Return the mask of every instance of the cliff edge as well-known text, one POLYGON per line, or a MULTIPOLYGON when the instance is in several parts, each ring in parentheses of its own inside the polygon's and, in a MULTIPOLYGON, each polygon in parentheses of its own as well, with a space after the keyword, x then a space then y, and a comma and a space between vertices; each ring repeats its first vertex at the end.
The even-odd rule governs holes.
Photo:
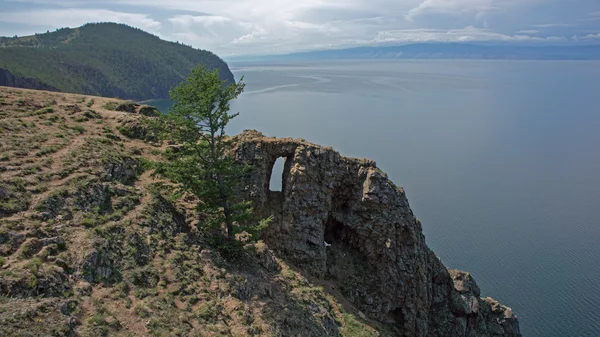
POLYGON ((265 236, 266 243, 281 257, 320 279, 329 281, 340 290, 344 297, 369 318, 394 326, 395 333, 402 336, 520 336, 518 319, 510 309, 489 298, 481 298, 479 287, 469 273, 448 269, 425 243, 421 225, 412 212, 403 189, 394 185, 372 160, 344 157, 329 147, 324 147, 299 139, 279 139, 266 137, 257 131, 246 131, 235 138, 236 148, 235 153, 236 159, 250 164, 253 168, 244 191, 261 216, 273 215, 274 219, 265 236), (274 163, 280 157, 285 158, 281 192, 271 191, 269 187, 274 163))
POLYGON ((110 98, 0 87, 0 224, 0 336, 188 336, 359 337, 398 336, 518 336, 518 322, 511 310, 490 299, 481 299, 478 286, 468 273, 448 270, 426 246, 419 222, 415 219, 404 194, 370 160, 345 158, 332 149, 299 140, 268 138, 252 130, 233 138, 236 158, 254 165, 241 189, 255 204, 257 217, 275 216, 264 236, 266 243, 245 241, 234 255, 222 248, 206 232, 206 218, 197 207, 201 201, 153 172, 151 162, 160 160, 170 145, 153 138, 138 119, 158 114, 153 108, 110 98), (286 158, 282 193, 268 190, 273 164, 278 157, 286 158))

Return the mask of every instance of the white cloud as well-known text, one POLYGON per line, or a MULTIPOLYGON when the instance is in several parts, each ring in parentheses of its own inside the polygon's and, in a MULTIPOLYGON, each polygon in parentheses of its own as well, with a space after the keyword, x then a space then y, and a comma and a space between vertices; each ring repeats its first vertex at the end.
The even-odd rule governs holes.
POLYGON ((126 13, 103 9, 43 9, 43 10, 12 12, 0 12, 0 22, 24 24, 31 24, 56 28, 69 27, 77 27, 90 22, 114 22, 128 24, 155 33, 160 30, 162 24, 152 19, 146 14, 126 13))
POLYGON ((2 22, 61 27, 67 24, 72 27, 91 21, 113 21, 125 23, 147 30, 164 38, 183 42, 198 47, 212 50, 222 55, 282 53, 323 48, 339 48, 365 44, 429 41, 528 41, 532 43, 554 41, 562 37, 544 37, 545 28, 552 28, 552 35, 572 36, 583 31, 576 31, 573 22, 581 18, 595 19, 596 13, 588 10, 572 20, 565 17, 563 11, 553 15, 535 15, 564 0, 545 1, 541 0, 284 0, 105 0, 3 0, 7 3, 20 5, 18 12, 7 10, 0 14, 0 35, 2 35, 2 22), (117 9, 126 8, 139 14, 123 13, 117 9), (559 23, 544 23, 540 17, 559 23), (532 29, 518 30, 529 25, 532 29), (95 9, 85 8, 91 6, 99 7, 95 9))
MULTIPOLYGON (((494 32, 487 29, 480 29, 472 27, 467 27, 462 29, 441 30, 439 29, 411 29, 388 31, 380 32, 373 42, 380 43, 403 43, 426 42, 462 42, 505 41, 521 42, 524 41, 536 41, 540 42, 547 41, 562 41, 567 39, 563 37, 534 37, 527 35, 520 34, 514 35, 508 35, 494 32)), ((364 41, 368 44, 371 41, 364 41)))
POLYGON ((600 39, 600 33, 596 34, 589 34, 583 37, 585 39, 600 39))
POLYGON ((252 31, 252 24, 240 23, 235 21, 228 17, 216 15, 200 15, 196 16, 190 15, 176 15, 167 19, 172 25, 173 35, 177 40, 204 48, 208 46, 219 51, 227 49, 231 42, 243 35, 247 35, 249 30, 252 31))
POLYGON ((424 0, 417 6, 409 10, 406 17, 411 18, 430 12, 436 12, 451 13, 455 15, 466 11, 478 14, 499 9, 494 4, 494 0, 424 0))
POLYGON ((521 34, 536 34, 540 32, 540 30, 520 30, 516 33, 521 34))
POLYGON ((187 15, 177 15, 169 19, 173 24, 189 26, 191 24, 198 23, 202 24, 206 26, 222 24, 231 21, 231 19, 222 16, 210 15, 195 16, 187 15))
POLYGON ((507 12, 519 8, 523 8, 544 1, 542 0, 421 0, 419 4, 411 9, 406 13, 406 17, 411 20, 416 17, 430 13, 440 13, 455 16, 470 16, 482 22, 487 14, 499 12, 507 12))
POLYGON ((544 28, 563 27, 569 27, 574 26, 574 24, 568 23, 549 23, 545 24, 538 24, 532 25, 533 27, 544 28))

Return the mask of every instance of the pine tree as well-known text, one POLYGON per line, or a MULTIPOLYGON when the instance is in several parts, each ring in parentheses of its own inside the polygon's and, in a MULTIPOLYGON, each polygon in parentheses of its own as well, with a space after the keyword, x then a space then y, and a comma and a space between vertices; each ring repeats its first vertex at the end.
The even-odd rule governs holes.
POLYGON ((179 184, 186 190, 196 195, 201 200, 203 213, 212 215, 211 223, 219 225, 225 223, 227 232, 227 238, 230 242, 235 239, 234 223, 248 216, 251 211, 248 203, 235 201, 235 189, 246 169, 243 165, 236 164, 227 151, 231 145, 225 132, 226 126, 239 113, 230 113, 230 101, 237 98, 243 91, 245 86, 241 81, 229 85, 219 78, 218 70, 209 71, 203 66, 197 66, 191 73, 187 80, 170 91, 170 97, 175 103, 166 115, 162 116, 158 122, 164 136, 176 145, 166 152, 167 160, 159 164, 158 171, 179 184))

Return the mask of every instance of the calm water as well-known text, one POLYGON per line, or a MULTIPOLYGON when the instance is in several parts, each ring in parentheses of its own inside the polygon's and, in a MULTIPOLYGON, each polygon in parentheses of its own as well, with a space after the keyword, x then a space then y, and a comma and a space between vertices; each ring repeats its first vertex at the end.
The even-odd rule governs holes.
POLYGON ((232 107, 242 114, 231 123, 230 134, 254 127, 269 136, 303 138, 316 143, 333 146, 344 155, 373 158, 395 183, 404 187, 415 214, 422 220, 427 242, 447 266, 472 272, 482 289, 482 296, 491 296, 514 309, 519 316, 523 333, 527 336, 600 336, 600 107, 600 62, 541 61, 527 62, 505 61, 335 61, 337 62, 269 65, 241 64, 232 66, 236 77, 245 76, 246 92, 232 107))

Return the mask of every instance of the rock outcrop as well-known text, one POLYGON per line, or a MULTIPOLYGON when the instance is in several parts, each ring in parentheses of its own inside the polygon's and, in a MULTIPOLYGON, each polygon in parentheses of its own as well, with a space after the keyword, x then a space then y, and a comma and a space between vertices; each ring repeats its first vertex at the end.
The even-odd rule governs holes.
POLYGON ((236 159, 253 165, 244 192, 254 203, 257 214, 261 216, 273 215, 274 219, 265 235, 265 242, 283 258, 317 277, 337 283, 345 297, 371 319, 393 325, 398 336, 520 336, 518 321, 512 310, 489 298, 481 299, 479 288, 469 273, 447 269, 425 243, 421 225, 411 210, 404 191, 392 183, 373 161, 344 157, 329 147, 322 147, 303 140, 268 138, 255 131, 246 131, 234 139, 236 159), (285 158, 281 192, 270 191, 269 184, 274 163, 280 157, 285 158))

